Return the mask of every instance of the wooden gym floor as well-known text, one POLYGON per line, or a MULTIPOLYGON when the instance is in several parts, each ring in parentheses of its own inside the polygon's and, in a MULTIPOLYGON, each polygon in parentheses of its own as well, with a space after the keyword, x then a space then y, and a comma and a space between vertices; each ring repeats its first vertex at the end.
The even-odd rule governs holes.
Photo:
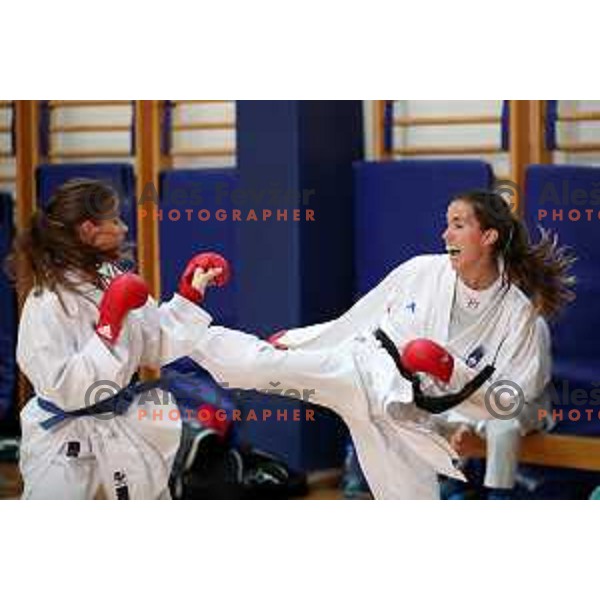
MULTIPOLYGON (((340 475, 339 471, 325 471, 327 472, 313 473, 309 475, 309 484, 310 492, 302 499, 311 500, 336 500, 343 499, 343 495, 339 486, 339 479, 340 475)), ((0 500, 5 499, 18 499, 21 493, 22 483, 17 465, 13 463, 4 463, 0 462, 0 500)))

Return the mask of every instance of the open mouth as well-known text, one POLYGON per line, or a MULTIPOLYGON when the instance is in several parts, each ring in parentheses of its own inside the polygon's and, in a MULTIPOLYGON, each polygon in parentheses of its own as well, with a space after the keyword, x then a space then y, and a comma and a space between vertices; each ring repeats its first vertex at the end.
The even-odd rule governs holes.
POLYGON ((447 245, 446 250, 451 257, 454 257, 461 253, 461 249, 455 246, 448 246, 447 245))

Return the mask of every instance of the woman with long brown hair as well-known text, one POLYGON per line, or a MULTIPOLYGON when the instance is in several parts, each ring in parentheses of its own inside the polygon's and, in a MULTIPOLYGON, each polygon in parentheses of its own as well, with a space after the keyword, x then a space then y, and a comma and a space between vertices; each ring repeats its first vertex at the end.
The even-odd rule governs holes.
MULTIPOLYGON (((501 195, 487 191, 475 190, 456 196, 450 207, 453 220, 444 235, 453 262, 459 275, 452 321, 456 330, 469 322, 469 314, 475 316, 480 309, 481 299, 489 293, 485 275, 478 275, 477 266, 461 268, 469 259, 469 244, 464 241, 471 225, 491 236, 494 246, 494 254, 499 274, 487 264, 488 279, 495 279, 499 288, 511 286, 522 292, 529 301, 531 314, 539 315, 546 340, 545 345, 550 347, 549 334, 544 321, 556 319, 564 306, 574 299, 574 279, 569 273, 573 258, 548 231, 540 230, 540 240, 532 244, 527 228, 501 195)), ((550 413, 549 408, 552 392, 551 386, 547 386, 545 394, 537 398, 528 398, 512 418, 509 412, 492 419, 468 419, 458 413, 450 413, 447 418, 451 432, 451 444, 460 453, 466 446, 468 436, 475 434, 486 440, 487 455, 484 485, 489 499, 511 499, 519 456, 520 443, 522 436, 533 431, 547 429, 552 425, 549 419, 538 416, 550 413)), ((463 497, 464 490, 459 486, 448 485, 448 496, 457 499, 463 497)), ((486 272, 485 265, 478 273, 486 272)), ((507 373, 509 385, 512 381, 507 373)))
MULTIPOLYGON (((148 296, 147 286, 136 274, 123 272, 120 266, 127 229, 119 217, 120 200, 112 188, 96 180, 70 180, 55 192, 46 208, 35 213, 28 228, 18 236, 9 264, 21 290, 27 294, 20 319, 17 352, 18 365, 33 385, 34 395, 21 412, 22 438, 20 466, 24 482, 24 498, 59 498, 82 499, 95 497, 101 487, 109 498, 169 498, 168 480, 180 437, 180 417, 157 420, 134 409, 151 387, 136 383, 133 379, 140 366, 156 367, 188 353, 198 331, 208 324, 206 317, 181 293, 159 307, 148 296)), ((165 412, 176 406, 170 393, 157 393, 151 397, 165 412)))
MULTIPOLYGON (((537 407, 543 406, 551 377, 550 337, 545 318, 553 317, 573 296, 568 270, 571 260, 546 233, 538 244, 531 244, 524 226, 501 196, 487 190, 458 194, 449 204, 444 238, 447 254, 418 256, 400 265, 346 313, 334 321, 276 334, 270 345, 251 335, 211 326, 191 356, 215 377, 233 387, 267 389, 273 385, 312 392, 309 399, 336 411, 347 422, 369 485, 376 498, 434 498, 438 496, 437 473, 462 478, 452 463, 458 455, 438 436, 432 415, 453 409, 469 422, 516 423, 519 434, 537 426, 537 407), (508 385, 514 396, 507 402, 503 395, 508 385)), ((508 452, 492 454, 491 461, 501 468, 508 452)))

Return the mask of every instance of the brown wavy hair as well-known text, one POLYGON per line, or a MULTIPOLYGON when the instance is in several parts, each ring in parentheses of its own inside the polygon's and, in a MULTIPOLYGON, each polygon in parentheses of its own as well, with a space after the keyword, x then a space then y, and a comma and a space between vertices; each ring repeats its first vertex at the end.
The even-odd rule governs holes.
POLYGON ((528 232, 522 220, 513 211, 505 199, 497 193, 485 190, 474 190, 456 195, 452 200, 461 200, 470 204, 480 225, 483 230, 494 229, 498 230, 498 239, 495 245, 495 256, 502 255, 505 262, 505 276, 509 282, 518 285, 530 299, 536 311, 546 318, 555 318, 566 305, 575 299, 574 287, 576 279, 568 272, 576 259, 568 248, 558 244, 558 236, 540 227, 540 240, 536 243, 532 243, 528 232))
POLYGON ((90 283, 101 289, 105 288, 107 282, 97 270, 103 262, 115 262, 125 257, 126 248, 110 252, 102 251, 81 240, 78 227, 88 219, 96 223, 104 219, 118 217, 118 195, 114 189, 102 181, 89 179, 72 179, 58 188, 51 198, 46 208, 33 214, 27 228, 17 235, 12 251, 7 260, 7 270, 23 298, 32 288, 36 294, 43 289, 54 291, 61 287, 78 293, 79 283, 74 282, 68 274, 74 274, 83 282, 90 283))

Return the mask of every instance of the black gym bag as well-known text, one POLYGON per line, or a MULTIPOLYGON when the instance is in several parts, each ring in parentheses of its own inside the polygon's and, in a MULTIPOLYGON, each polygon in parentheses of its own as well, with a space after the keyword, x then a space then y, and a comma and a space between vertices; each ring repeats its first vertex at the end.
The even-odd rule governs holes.
POLYGON ((309 492, 305 475, 293 471, 282 461, 271 455, 246 446, 236 447, 225 437, 195 421, 183 421, 182 439, 173 470, 170 485, 173 499, 285 499, 304 496, 309 492))

